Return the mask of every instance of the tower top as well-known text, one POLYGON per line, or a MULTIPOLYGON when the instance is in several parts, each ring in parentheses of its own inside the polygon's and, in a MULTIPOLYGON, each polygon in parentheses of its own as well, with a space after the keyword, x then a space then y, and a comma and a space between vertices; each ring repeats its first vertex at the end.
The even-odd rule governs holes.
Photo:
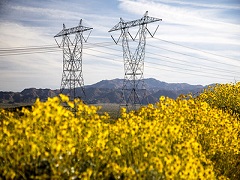
POLYGON ((120 18, 120 22, 113 27, 113 28, 108 31, 109 32, 115 31, 117 30, 124 29, 137 26, 146 24, 158 21, 162 21, 162 19, 151 17, 148 16, 148 11, 146 11, 146 12, 142 18, 141 19, 125 22, 124 22, 122 18, 120 18))
POLYGON ((59 33, 54 36, 54 37, 58 37, 66 35, 68 35, 81 32, 87 31, 93 29, 93 28, 82 26, 82 19, 81 19, 78 26, 66 29, 65 24, 63 24, 63 28, 59 33))

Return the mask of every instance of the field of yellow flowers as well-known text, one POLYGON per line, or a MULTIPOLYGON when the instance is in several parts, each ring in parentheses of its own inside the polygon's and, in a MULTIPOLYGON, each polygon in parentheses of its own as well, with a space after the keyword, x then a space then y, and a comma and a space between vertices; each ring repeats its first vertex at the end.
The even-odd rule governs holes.
POLYGON ((17 114, 1 110, 0 115, 0 179, 129 179, 226 179, 240 179, 240 122, 239 118, 240 108, 240 83, 232 84, 218 85, 210 87, 197 97, 180 97, 176 100, 160 96, 159 102, 141 108, 135 112, 127 112, 123 109, 119 118, 112 121, 107 113, 103 115, 98 114, 98 107, 85 105, 78 100, 72 102, 65 96, 50 98, 45 102, 36 101, 31 110, 24 109, 17 114), (69 107, 76 108, 75 114, 63 106, 65 102, 69 107))

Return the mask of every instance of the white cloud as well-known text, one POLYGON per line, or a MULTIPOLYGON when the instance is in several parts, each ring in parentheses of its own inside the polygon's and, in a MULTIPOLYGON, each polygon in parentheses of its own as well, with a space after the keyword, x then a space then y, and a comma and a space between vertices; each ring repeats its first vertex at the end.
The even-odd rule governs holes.
MULTIPOLYGON (((0 48, 9 49, 14 49, 8 53, 17 53, 18 55, 12 55, 2 56, 5 54, 1 50, 0 57, 0 70, 0 82, 1 80, 0 89, 2 90, 6 90, 10 89, 16 91, 22 90, 26 87, 52 87, 57 86, 56 79, 61 77, 57 75, 61 72, 61 54, 59 57, 55 52, 55 56, 53 53, 47 53, 25 54, 19 55, 19 52, 13 51, 17 47, 24 47, 28 48, 34 46, 53 45, 56 43, 52 37, 47 37, 42 33, 42 29, 26 27, 19 24, 13 23, 6 23, 0 22, 0 48)), ((31 53, 31 50, 28 50, 24 53, 31 53)))
MULTIPOLYGON (((212 20, 210 16, 208 20, 198 14, 201 14, 201 10, 198 10, 189 8, 185 8, 159 3, 152 1, 140 0, 136 1, 130 0, 121 0, 120 6, 123 10, 140 15, 142 15, 147 9, 149 12, 149 16, 157 17, 163 19, 163 21, 159 23, 160 27, 158 31, 157 36, 163 37, 171 41, 186 42, 206 43, 225 44, 233 44, 239 46, 240 44, 240 24, 234 24, 228 23, 212 20)), ((215 10, 210 10, 213 15, 215 10)))
POLYGON ((239 10, 240 10, 240 7, 239 6, 235 6, 222 4, 212 4, 193 2, 186 1, 172 0, 155 0, 155 2, 166 3, 173 3, 181 5, 187 5, 199 7, 210 8, 224 9, 239 10))
POLYGON ((179 25, 193 26, 202 28, 215 29, 220 28, 224 26, 224 31, 230 30, 234 32, 238 32, 239 34, 239 25, 218 21, 209 16, 215 14, 217 10, 213 9, 207 10, 203 9, 199 9, 188 7, 182 7, 174 6, 170 4, 160 3, 156 3, 155 1, 147 0, 136 0, 138 1, 130 0, 120 0, 121 4, 120 3, 120 8, 129 12, 134 13, 139 15, 143 15, 146 10, 148 10, 150 16, 156 16, 163 19, 165 22, 174 24, 179 25))
POLYGON ((79 17, 80 13, 71 11, 67 11, 56 9, 44 8, 40 7, 36 7, 18 6, 12 6, 11 9, 16 11, 28 13, 29 15, 29 13, 33 15, 37 15, 39 17, 45 17, 44 20, 47 16, 47 18, 54 19, 68 20, 70 19, 73 20, 78 20, 79 22, 79 17))

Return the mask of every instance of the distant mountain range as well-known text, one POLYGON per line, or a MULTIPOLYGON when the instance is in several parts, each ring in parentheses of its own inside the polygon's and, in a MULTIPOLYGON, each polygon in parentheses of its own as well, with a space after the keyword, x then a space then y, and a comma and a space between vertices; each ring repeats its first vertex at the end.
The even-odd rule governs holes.
MULTIPOLYGON (((194 94, 201 92, 205 87, 201 85, 192 85, 185 83, 168 83, 164 82, 151 78, 143 80, 145 81, 147 92, 147 96, 144 100, 144 102, 153 103, 157 102, 160 96, 167 96, 174 99, 178 97, 181 94, 195 93, 194 94)), ((94 84, 85 86, 86 98, 86 102, 90 104, 107 103, 121 103, 121 90, 123 83, 123 79, 114 79, 112 80, 103 80, 94 84)), ((22 92, 0 92, 0 104, 6 104, 25 103, 31 104, 35 102, 36 98, 40 98, 40 100, 45 101, 48 97, 52 97, 56 96, 61 92, 59 90, 28 88, 23 90, 22 92)), ((76 95, 81 97, 82 96, 80 88, 76 88, 76 95)))

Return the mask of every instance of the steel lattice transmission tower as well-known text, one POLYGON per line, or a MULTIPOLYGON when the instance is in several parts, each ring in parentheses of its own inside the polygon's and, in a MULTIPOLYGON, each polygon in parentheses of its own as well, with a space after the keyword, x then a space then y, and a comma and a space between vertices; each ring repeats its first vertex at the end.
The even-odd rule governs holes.
POLYGON ((116 44, 122 39, 123 57, 124 63, 124 80, 122 90, 123 99, 122 102, 122 106, 126 106, 127 110, 136 110, 138 106, 142 106, 142 101, 146 95, 146 90, 143 77, 145 52, 146 39, 147 31, 153 38, 158 28, 159 24, 153 34, 148 30, 147 25, 148 23, 152 23, 157 21, 161 21, 161 19, 150 17, 148 16, 148 12, 147 10, 142 18, 137 20, 126 22, 121 18, 119 23, 114 26, 109 32, 120 30, 122 31, 117 41, 111 36, 116 44), (129 44, 129 40, 138 41, 137 46, 134 53, 132 53, 129 44), (129 28, 138 26, 139 28, 134 38, 129 31, 129 28))
POLYGON ((83 97, 79 98, 84 99, 86 95, 85 96, 84 83, 82 69, 82 57, 83 41, 87 42, 88 36, 89 38, 90 32, 85 40, 83 33, 92 29, 94 28, 92 28, 83 26, 82 23, 82 19, 81 19, 78 26, 67 29, 66 28, 64 24, 63 25, 63 29, 57 34, 54 37, 57 43, 59 47, 63 49, 63 70, 61 83, 60 92, 61 93, 67 94, 71 100, 72 100, 76 98, 76 87, 80 87, 82 91, 83 97), (59 43, 56 39, 58 37, 62 37, 61 43, 59 43), (71 38, 70 35, 75 35, 75 36, 71 38))

